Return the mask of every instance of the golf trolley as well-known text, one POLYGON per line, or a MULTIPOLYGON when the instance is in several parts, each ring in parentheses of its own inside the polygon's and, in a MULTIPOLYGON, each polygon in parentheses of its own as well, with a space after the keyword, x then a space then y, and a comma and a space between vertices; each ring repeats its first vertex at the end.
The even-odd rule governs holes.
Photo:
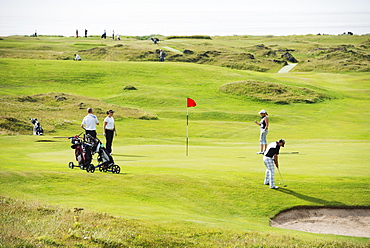
POLYGON ((93 148, 92 153, 93 154, 97 153, 98 155, 97 160, 99 164, 96 166, 91 165, 87 168, 88 172, 89 172, 93 173, 97 167, 101 172, 110 172, 118 174, 120 173, 120 166, 119 166, 115 164, 114 163, 113 157, 109 154, 101 141, 97 138, 92 137, 91 135, 87 134, 86 137, 89 143, 92 144, 93 148))
POLYGON ((37 119, 38 118, 31 118, 31 122, 34 126, 33 131, 33 135, 43 135, 43 131, 44 132, 42 127, 41 126, 41 125, 37 119))
POLYGON ((74 167, 78 167, 83 170, 87 170, 87 168, 91 166, 92 156, 92 145, 84 141, 86 140, 80 136, 82 133, 81 134, 71 137, 67 138, 70 139, 72 144, 71 148, 75 150, 75 154, 76 160, 78 163, 76 166, 73 162, 69 162, 69 168, 73 169, 74 167))
POLYGON ((88 134, 81 137, 82 132, 81 134, 74 136, 69 138, 72 144, 71 148, 75 150, 75 155, 78 165, 76 165, 72 162, 69 162, 69 168, 73 169, 75 167, 80 167, 78 168, 88 171, 86 172, 94 173, 96 168, 99 168, 99 171, 104 172, 110 172, 118 174, 120 173, 120 166, 114 164, 114 161, 111 155, 109 155, 104 146, 100 140, 88 134), (95 153, 98 153, 98 158, 97 158, 99 165, 95 166, 91 163, 92 157, 95 153))

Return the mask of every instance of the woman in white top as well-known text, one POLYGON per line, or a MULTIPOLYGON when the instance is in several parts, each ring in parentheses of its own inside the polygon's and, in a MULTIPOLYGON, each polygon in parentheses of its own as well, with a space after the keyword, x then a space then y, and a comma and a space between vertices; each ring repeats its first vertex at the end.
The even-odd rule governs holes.
POLYGON ((116 132, 113 115, 114 111, 113 110, 109 110, 106 112, 108 116, 104 119, 104 124, 103 129, 104 135, 106 138, 106 149, 109 154, 113 153, 112 152, 112 145, 113 137, 116 132))
POLYGON ((268 133, 269 123, 268 114, 265 110, 261 110, 259 113, 261 117, 261 118, 260 122, 255 121, 256 124, 260 126, 260 152, 257 152, 257 154, 264 154, 265 151, 267 147, 267 141, 266 137, 268 133))

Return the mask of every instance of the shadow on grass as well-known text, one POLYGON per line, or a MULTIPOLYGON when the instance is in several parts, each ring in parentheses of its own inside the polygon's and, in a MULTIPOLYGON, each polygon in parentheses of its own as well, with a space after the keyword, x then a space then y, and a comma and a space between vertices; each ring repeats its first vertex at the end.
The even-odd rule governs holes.
POLYGON ((298 198, 306 201, 324 205, 328 206, 333 205, 338 205, 345 206, 345 204, 341 202, 335 201, 329 201, 322 199, 310 196, 295 192, 295 191, 289 189, 283 188, 280 187, 278 191, 283 193, 291 195, 298 198))
POLYGON ((136 155, 129 155, 117 154, 113 154, 112 157, 118 156, 125 157, 146 157, 148 156, 136 155))

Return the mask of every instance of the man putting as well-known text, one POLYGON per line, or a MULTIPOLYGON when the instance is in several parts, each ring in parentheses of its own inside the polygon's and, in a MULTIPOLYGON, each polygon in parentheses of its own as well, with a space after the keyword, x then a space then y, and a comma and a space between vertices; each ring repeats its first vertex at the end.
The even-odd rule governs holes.
POLYGON ((274 163, 277 168, 279 167, 278 160, 278 156, 280 148, 280 147, 284 147, 285 143, 285 139, 280 139, 279 141, 273 142, 268 145, 264 154, 263 159, 264 163, 266 167, 266 172, 264 184, 270 186, 270 189, 279 189, 277 188, 279 187, 274 185, 274 163))

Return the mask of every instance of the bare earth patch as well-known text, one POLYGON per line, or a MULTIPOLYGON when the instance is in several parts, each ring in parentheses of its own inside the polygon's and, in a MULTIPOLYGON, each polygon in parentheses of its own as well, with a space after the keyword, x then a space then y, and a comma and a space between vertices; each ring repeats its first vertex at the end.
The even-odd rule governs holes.
POLYGON ((270 221, 270 226, 294 230, 316 233, 330 234, 360 237, 366 237, 370 238, 370 208, 327 208, 324 207, 320 208, 302 208, 289 210, 280 213, 270 221))

